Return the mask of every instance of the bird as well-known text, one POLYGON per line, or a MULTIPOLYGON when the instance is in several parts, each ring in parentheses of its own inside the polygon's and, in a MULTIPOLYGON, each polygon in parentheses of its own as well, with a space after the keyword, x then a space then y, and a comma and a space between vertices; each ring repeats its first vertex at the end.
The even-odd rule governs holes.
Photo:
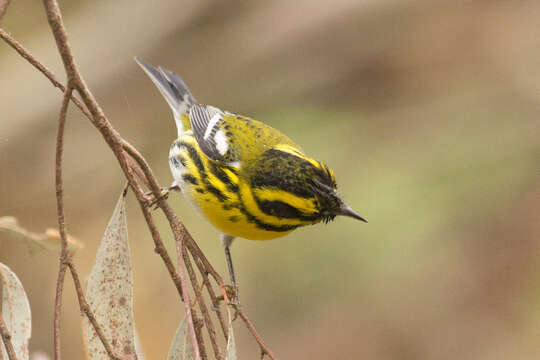
POLYGON ((249 117, 222 110, 214 106, 199 103, 179 76, 166 68, 153 66, 136 57, 137 63, 149 77, 171 108, 178 132, 169 150, 169 163, 173 181, 169 189, 180 189, 189 202, 220 232, 221 242, 224 249, 230 280, 234 289, 234 297, 238 302, 238 287, 230 251, 233 240, 238 237, 250 240, 268 240, 282 237, 301 227, 322 222, 327 223, 340 215, 368 222, 339 197, 334 173, 327 165, 306 155, 301 148, 288 137, 270 126, 249 117))

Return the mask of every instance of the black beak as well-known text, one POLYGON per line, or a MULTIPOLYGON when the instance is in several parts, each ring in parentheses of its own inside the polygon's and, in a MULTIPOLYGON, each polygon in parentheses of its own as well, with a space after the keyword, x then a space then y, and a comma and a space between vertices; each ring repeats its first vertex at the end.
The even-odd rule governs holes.
POLYGON ((341 205, 340 212, 336 215, 339 215, 351 217, 362 221, 367 223, 369 222, 357 213, 349 206, 345 203, 343 201, 341 205))

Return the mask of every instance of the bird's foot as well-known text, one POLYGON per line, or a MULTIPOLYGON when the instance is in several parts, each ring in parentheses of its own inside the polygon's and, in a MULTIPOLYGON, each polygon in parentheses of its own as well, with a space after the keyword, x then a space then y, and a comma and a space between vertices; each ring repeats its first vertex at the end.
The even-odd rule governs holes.
POLYGON ((225 285, 225 290, 227 293, 228 300, 227 306, 230 306, 233 310, 234 308, 234 313, 232 317, 232 321, 236 320, 237 317, 241 306, 239 301, 238 294, 238 290, 237 286, 235 286, 225 285))
MULTIPOLYGON (((229 285, 224 285, 223 288, 225 291, 227 298, 227 300, 226 305, 229 306, 234 309, 234 313, 232 318, 233 322, 238 316, 239 310, 241 306, 237 294, 237 292, 233 286, 229 285)), ((219 301, 222 301, 226 299, 224 299, 224 295, 221 295, 215 298, 219 301)), ((212 310, 216 310, 215 308, 212 310)))
POLYGON ((162 200, 168 198, 170 191, 175 190, 180 190, 180 189, 177 185, 173 183, 171 186, 161 188, 160 194, 157 198, 153 192, 148 192, 144 194, 144 195, 146 199, 146 206, 149 207, 154 207, 154 210, 157 209, 157 203, 162 200))

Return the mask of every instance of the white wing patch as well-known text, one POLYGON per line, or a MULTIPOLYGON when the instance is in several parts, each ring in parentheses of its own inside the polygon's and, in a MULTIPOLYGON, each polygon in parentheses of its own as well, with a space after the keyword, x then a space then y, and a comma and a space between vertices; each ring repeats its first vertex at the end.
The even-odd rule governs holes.
POLYGON ((218 130, 214 137, 214 139, 216 144, 216 148, 221 155, 225 155, 227 153, 228 149, 228 145, 227 138, 225 134, 222 130, 218 130))
POLYGON ((231 126, 236 126, 235 122, 240 120, 233 116, 227 117, 224 112, 217 108, 207 105, 194 104, 190 111, 189 117, 195 139, 201 150, 209 159, 220 162, 225 164, 240 160, 240 151, 235 147, 234 136, 234 132, 230 130, 231 126))
POLYGON ((235 168, 240 169, 241 167, 241 162, 239 161, 232 161, 234 162, 230 162, 226 164, 228 165, 235 168))
POLYGON ((213 128, 214 128, 221 118, 221 114, 219 113, 217 113, 213 115, 208 124, 203 137, 206 141, 207 140, 211 133, 213 128))

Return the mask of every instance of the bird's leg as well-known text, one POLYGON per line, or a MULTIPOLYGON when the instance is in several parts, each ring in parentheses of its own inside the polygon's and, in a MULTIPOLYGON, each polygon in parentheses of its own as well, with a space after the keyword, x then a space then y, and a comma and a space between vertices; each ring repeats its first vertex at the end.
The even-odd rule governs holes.
POLYGON ((170 191, 174 190, 179 191, 181 190, 175 180, 169 187, 167 187, 161 188, 161 195, 156 198, 152 192, 148 192, 144 194, 147 198, 147 207, 151 207, 157 204, 157 202, 163 199, 167 199, 169 195, 170 191))
POLYGON ((230 246, 234 240, 233 236, 225 234, 221 234, 221 241, 224 248, 227 263, 229 274, 230 279, 232 283, 234 290, 234 305, 239 306, 238 290, 238 286, 236 280, 230 252, 230 246))

